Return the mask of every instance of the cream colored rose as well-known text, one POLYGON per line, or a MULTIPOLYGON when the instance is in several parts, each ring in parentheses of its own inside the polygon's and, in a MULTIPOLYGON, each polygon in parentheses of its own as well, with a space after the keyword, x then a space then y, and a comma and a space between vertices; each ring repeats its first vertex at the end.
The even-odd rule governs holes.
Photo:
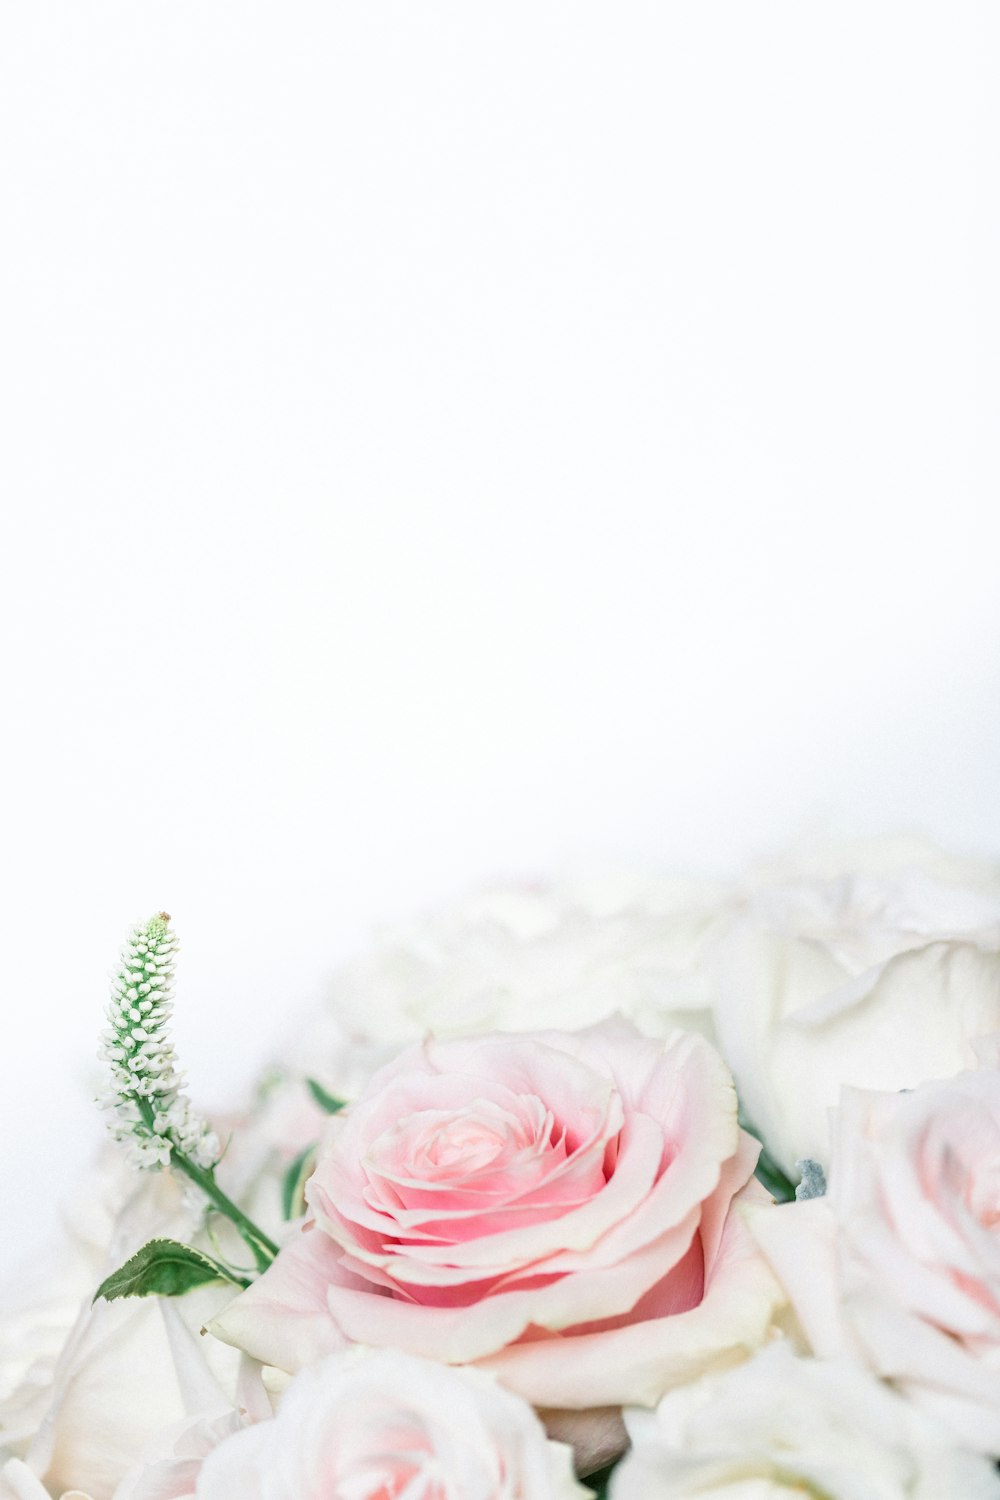
POLYGON ((335 1494, 358 1500, 438 1494, 470 1500, 573 1500, 591 1493, 574 1479, 569 1447, 546 1440, 544 1429, 528 1405, 477 1371, 458 1371, 389 1350, 360 1358, 357 1353, 334 1356, 301 1373, 288 1385, 275 1420, 256 1424, 220 1443, 202 1463, 194 1494, 202 1500, 323 1500, 335 1494))
MULTIPOLYGON (((216 1341, 199 1337, 201 1327, 231 1295, 231 1290, 211 1286, 168 1305, 145 1299, 90 1305, 97 1285, 151 1237, 170 1237, 219 1253, 204 1231, 204 1205, 182 1179, 167 1174, 135 1173, 118 1147, 109 1143, 81 1182, 65 1213, 65 1230, 48 1253, 13 1282, 0 1303, 0 1457, 17 1456, 56 1493, 74 1484, 104 1500, 154 1435, 169 1424, 206 1411, 229 1410, 237 1359, 216 1341)), ((275 1238, 286 1228, 281 1212, 281 1184, 291 1160, 318 1136, 328 1116, 312 1100, 303 1078, 285 1073, 261 1091, 250 1113, 215 1122, 222 1137, 231 1137, 219 1175, 224 1188, 275 1238)), ((227 1223, 216 1218, 212 1233, 237 1265, 245 1263, 246 1249, 227 1223)), ((338 1055, 356 1080, 367 1075, 366 1052, 345 1040, 338 1055)))
POLYGON ((750 1218, 753 1231, 787 1290, 811 1345, 821 1355, 845 1351, 865 1362, 969 1447, 1000 1456, 1000 1071, 988 1068, 897 1095, 847 1091, 837 1117, 828 1196, 750 1218))
POLYGON ((794 1177, 799 1158, 829 1161, 828 1109, 836 1104, 841 1086, 895 1089, 954 1074, 974 1064, 973 1041, 1000 1027, 1000 874, 993 868, 957 861, 920 845, 893 843, 845 850, 840 874, 830 853, 818 854, 812 866, 780 866, 757 878, 717 953, 716 1027, 720 1046, 735 1075, 745 1112, 784 1171, 794 1177))
POLYGON ((625 1415, 634 1446, 612 1479, 611 1500, 791 1500, 795 1496, 822 1496, 824 1500, 1000 1500, 1000 1478, 987 1461, 951 1446, 946 1435, 868 1373, 844 1361, 831 1362, 797 1358, 786 1343, 778 1343, 738 1367, 667 1395, 656 1412, 631 1411, 625 1415))
POLYGON ((369 954, 340 971, 330 998, 332 1014, 357 1035, 398 1044, 432 1032, 440 1036, 536 1028, 578 1028, 620 1012, 660 1037, 677 1024, 710 1031, 710 979, 702 959, 722 929, 730 899, 729 888, 711 883, 620 875, 548 885, 503 887, 478 894, 455 908, 386 933, 369 954))
MULTIPOLYGON (((224 1221, 213 1221, 214 1245, 205 1234, 204 1205, 182 1179, 167 1174, 135 1173, 118 1147, 109 1143, 79 1184, 65 1214, 65 1229, 51 1249, 15 1279, 0 1300, 0 1461, 13 1456, 28 1465, 20 1474, 41 1476, 53 1494, 75 1485, 104 1500, 158 1431, 179 1420, 230 1408, 237 1358, 214 1340, 200 1338, 200 1328, 232 1294, 224 1288, 209 1287, 162 1306, 153 1299, 91 1304, 96 1286, 150 1238, 169 1237, 196 1244, 216 1255, 219 1242, 236 1265, 245 1263, 246 1249, 224 1221)), ((314 1103, 302 1077, 285 1073, 261 1091, 250 1113, 214 1122, 229 1144, 219 1175, 225 1190, 277 1239, 286 1227, 281 1212, 281 1183, 291 1161, 318 1136, 328 1115, 314 1103)), ((344 1038, 331 1055, 343 1065, 344 1077, 356 1085, 370 1072, 369 1053, 344 1038)))
POLYGON ((160 1428, 208 1406, 229 1409, 238 1360, 214 1341, 199 1338, 199 1327, 230 1297, 227 1290, 212 1286, 169 1304, 150 1299, 91 1303, 99 1282, 151 1237, 166 1236, 190 1241, 196 1235, 200 1214, 186 1205, 181 1187, 168 1176, 137 1175, 124 1164, 116 1148, 109 1147, 81 1190, 60 1255, 58 1276, 39 1276, 32 1296, 14 1296, 19 1310, 4 1338, 4 1363, 8 1388, 0 1405, 0 1450, 24 1463, 12 1471, 24 1487, 33 1474, 53 1496, 80 1490, 98 1500, 109 1500, 117 1484, 160 1428))

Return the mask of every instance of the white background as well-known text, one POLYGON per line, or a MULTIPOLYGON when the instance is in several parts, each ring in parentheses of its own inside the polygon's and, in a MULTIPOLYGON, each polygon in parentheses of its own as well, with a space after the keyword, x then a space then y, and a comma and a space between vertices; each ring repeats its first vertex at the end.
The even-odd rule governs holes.
POLYGON ((274 1037, 371 927, 494 875, 543 872, 588 854, 708 871, 731 869, 819 821, 844 832, 917 827, 965 849, 1000 854, 1000 592, 997 446, 997 8, 987 4, 460 4, 40 3, 7 7, 0 26, 4 729, 2 1149, 4 1264, 38 1243, 101 1132, 89 1100, 108 969, 128 922, 166 905, 184 947, 176 1030, 197 1099, 229 1099, 274 1037))

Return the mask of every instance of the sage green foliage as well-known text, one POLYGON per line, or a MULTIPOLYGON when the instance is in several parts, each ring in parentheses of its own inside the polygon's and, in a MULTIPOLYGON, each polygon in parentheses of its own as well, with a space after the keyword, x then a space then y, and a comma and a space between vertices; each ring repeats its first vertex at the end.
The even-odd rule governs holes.
POLYGON ((795 1201, 802 1201, 824 1196, 827 1192, 827 1182, 825 1173, 820 1163, 813 1158, 803 1158, 795 1163, 800 1175, 800 1180, 795 1190, 795 1201))
POLYGON ((316 1153, 316 1145, 309 1145, 297 1156, 286 1171, 282 1185, 282 1213, 285 1220, 299 1217, 305 1210, 304 1188, 315 1167, 316 1153))
POLYGON ((179 1296, 200 1285, 216 1281, 226 1281, 243 1288, 249 1285, 248 1281, 198 1249, 166 1238, 150 1240, 118 1269, 101 1283, 94 1295, 93 1301, 103 1298, 109 1301, 135 1296, 179 1296))
POLYGON ((327 1113, 336 1114, 344 1108, 346 1102, 332 1095, 316 1080, 308 1077, 305 1081, 310 1093, 317 1105, 327 1113))

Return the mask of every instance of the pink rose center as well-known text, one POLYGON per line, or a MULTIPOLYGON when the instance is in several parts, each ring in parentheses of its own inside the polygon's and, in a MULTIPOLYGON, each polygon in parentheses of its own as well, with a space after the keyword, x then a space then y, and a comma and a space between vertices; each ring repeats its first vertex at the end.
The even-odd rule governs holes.
POLYGON ((359 1409, 346 1406, 339 1411, 340 1422, 327 1452, 320 1454, 307 1486, 308 1494, 320 1500, 335 1496, 361 1500, 446 1500, 455 1492, 447 1470, 449 1460, 438 1451, 435 1433, 418 1420, 410 1424, 398 1412, 380 1412, 378 1402, 370 1399, 359 1409))
POLYGON ((418 1109, 404 1116, 372 1141, 365 1155, 366 1200, 371 1207, 400 1217, 396 1243, 407 1242, 406 1225, 419 1219, 422 1238, 429 1232, 435 1240, 457 1243, 491 1232, 555 1216, 604 1187, 603 1151, 592 1151, 582 1165, 574 1159, 573 1141, 537 1097, 520 1094, 499 1105, 495 1100, 477 1098, 458 1110, 418 1109))
POLYGON ((538 1101, 520 1101, 524 1112, 517 1116, 486 1101, 478 1100, 469 1109, 458 1112, 423 1110, 409 1114, 374 1141, 368 1152, 367 1165, 376 1174, 430 1183, 479 1176, 489 1168, 493 1174, 533 1156, 543 1158, 553 1150, 551 1143, 553 1122, 551 1115, 529 1107, 538 1101))

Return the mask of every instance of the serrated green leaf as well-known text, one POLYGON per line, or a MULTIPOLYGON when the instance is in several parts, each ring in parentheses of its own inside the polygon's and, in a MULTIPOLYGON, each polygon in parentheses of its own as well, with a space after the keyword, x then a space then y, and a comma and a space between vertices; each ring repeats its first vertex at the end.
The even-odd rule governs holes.
POLYGON ((282 1186, 282 1213, 285 1220, 296 1218, 305 1211, 304 1187, 315 1166, 316 1146, 312 1145, 305 1148, 291 1163, 284 1176, 282 1186))
POLYGON ((329 1114, 336 1114, 345 1107, 346 1101, 339 1099, 332 1095, 316 1080, 310 1077, 305 1080, 310 1093, 319 1107, 329 1114))
POLYGON ((103 1298, 109 1301, 132 1296, 178 1296, 200 1285, 221 1279, 246 1288, 249 1282, 203 1252, 180 1242, 168 1239, 155 1239, 148 1242, 117 1270, 102 1282, 94 1295, 93 1301, 103 1298))

